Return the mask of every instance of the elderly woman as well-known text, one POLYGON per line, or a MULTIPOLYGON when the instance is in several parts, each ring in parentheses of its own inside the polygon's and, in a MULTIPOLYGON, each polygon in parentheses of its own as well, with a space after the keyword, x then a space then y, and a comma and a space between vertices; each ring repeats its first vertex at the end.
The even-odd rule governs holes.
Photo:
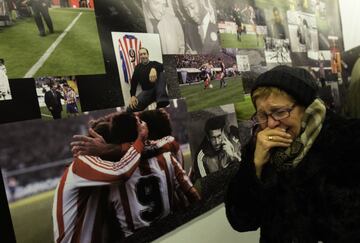
POLYGON ((253 118, 255 123, 253 140, 245 147, 241 164, 238 172, 229 185, 225 201, 227 218, 234 229, 240 232, 261 229, 260 242, 360 242, 360 160, 357 154, 360 148, 360 120, 346 120, 327 110, 322 101, 316 97, 317 89, 315 81, 309 73, 303 69, 284 66, 279 66, 260 75, 254 84, 251 95, 256 112, 253 118))

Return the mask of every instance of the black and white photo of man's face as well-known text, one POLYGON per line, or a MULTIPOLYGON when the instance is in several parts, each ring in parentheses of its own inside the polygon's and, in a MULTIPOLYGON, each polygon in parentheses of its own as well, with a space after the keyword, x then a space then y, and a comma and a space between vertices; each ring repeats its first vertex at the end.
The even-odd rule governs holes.
POLYGON ((211 143, 212 147, 215 151, 217 151, 221 150, 223 143, 223 130, 221 129, 214 129, 216 130, 211 130, 209 131, 207 136, 210 143, 211 143))
POLYGON ((196 24, 201 25, 202 22, 206 13, 206 11, 204 7, 203 0, 179 0, 183 2, 182 3, 187 15, 193 20, 196 24))
POLYGON ((166 5, 167 4, 166 0, 147 0, 149 10, 153 17, 155 19, 159 21, 165 13, 166 5))

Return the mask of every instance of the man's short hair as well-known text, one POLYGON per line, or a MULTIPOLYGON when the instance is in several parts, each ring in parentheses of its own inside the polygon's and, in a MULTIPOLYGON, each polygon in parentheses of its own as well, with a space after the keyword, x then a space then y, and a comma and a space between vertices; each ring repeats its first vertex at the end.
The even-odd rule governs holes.
POLYGON ((133 142, 135 141, 138 135, 137 130, 137 121, 135 117, 132 113, 128 113, 127 112, 123 113, 120 113, 113 116, 111 118, 110 137, 111 135, 110 143, 116 144, 120 144, 124 143, 133 142))
POLYGON ((144 111, 140 113, 139 118, 147 123, 148 129, 149 130, 148 139, 153 140, 155 140, 160 139, 164 137, 169 136, 172 134, 172 130, 169 118, 168 119, 168 114, 163 110, 159 109, 159 110, 144 111))
POLYGON ((92 122, 91 127, 95 132, 102 136, 106 143, 110 143, 111 142, 110 127, 110 122, 105 120, 106 119, 99 119, 97 120, 92 122))
POLYGON ((147 48, 143 47, 139 48, 139 53, 140 51, 140 50, 144 49, 147 53, 148 55, 149 53, 149 52, 147 48))
MULTIPOLYGON (((93 120, 89 122, 90 127, 97 133, 102 136, 106 143, 111 143, 112 141, 111 132, 110 134, 111 124, 108 118, 110 117, 103 117, 96 120, 93 120)), ((104 160, 111 161, 117 161, 121 159, 121 155, 119 154, 113 153, 115 154, 107 154, 99 156, 104 160)))
POLYGON ((223 130, 225 126, 225 116, 217 116, 208 119, 205 124, 205 130, 206 134, 207 134, 212 130, 222 129, 223 130))

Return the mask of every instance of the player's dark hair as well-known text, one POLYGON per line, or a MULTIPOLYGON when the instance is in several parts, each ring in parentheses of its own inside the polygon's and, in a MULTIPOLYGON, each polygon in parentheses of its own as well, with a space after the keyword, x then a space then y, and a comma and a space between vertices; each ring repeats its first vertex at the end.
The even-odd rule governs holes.
MULTIPOLYGON (((109 119, 109 117, 104 116, 106 117, 102 117, 96 120, 93 120, 89 122, 89 126, 97 133, 102 136, 106 143, 112 143, 112 139, 110 131, 111 127, 111 124, 109 119)), ((119 161, 121 158, 120 154, 116 153, 112 153, 114 154, 110 154, 100 155, 100 157, 104 160, 111 161, 116 162, 114 161, 119 161)))
POLYGON ((112 115, 111 122, 111 126, 110 131, 111 139, 110 143, 117 144, 131 142, 135 141, 138 135, 137 130, 137 121, 135 117, 132 113, 121 113, 113 116, 112 115))
POLYGON ((205 131, 207 135, 210 132, 208 131, 219 129, 224 129, 225 125, 225 116, 217 116, 208 119, 205 124, 205 131))
POLYGON ((309 27, 307 22, 306 19, 303 19, 303 23, 306 27, 307 29, 309 27))
POLYGON ((141 112, 139 116, 141 120, 145 121, 147 124, 149 132, 148 135, 148 139, 153 140, 161 139, 162 138, 166 136, 170 136, 172 132, 172 130, 170 122, 168 116, 165 111, 159 110, 152 110, 150 111, 145 111, 141 112))
POLYGON ((102 136, 106 143, 110 143, 111 139, 110 130, 110 122, 102 119, 98 119, 93 123, 91 124, 91 128, 97 133, 102 136))

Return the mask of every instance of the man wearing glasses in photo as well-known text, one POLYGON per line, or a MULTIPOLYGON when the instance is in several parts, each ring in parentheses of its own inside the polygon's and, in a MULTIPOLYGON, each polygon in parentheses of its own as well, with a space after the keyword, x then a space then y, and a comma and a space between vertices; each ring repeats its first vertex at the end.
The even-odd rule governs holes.
POLYGON ((246 146, 242 154, 242 161, 238 172, 230 184, 225 201, 227 218, 234 229, 241 232, 261 229, 259 242, 360 242, 360 160, 358 154, 360 147, 360 120, 348 120, 328 110, 321 99, 317 98, 317 86, 313 77, 304 69, 285 66, 278 66, 260 75, 256 80, 252 89, 251 96, 256 112, 252 118, 255 124, 253 138, 246 146))

